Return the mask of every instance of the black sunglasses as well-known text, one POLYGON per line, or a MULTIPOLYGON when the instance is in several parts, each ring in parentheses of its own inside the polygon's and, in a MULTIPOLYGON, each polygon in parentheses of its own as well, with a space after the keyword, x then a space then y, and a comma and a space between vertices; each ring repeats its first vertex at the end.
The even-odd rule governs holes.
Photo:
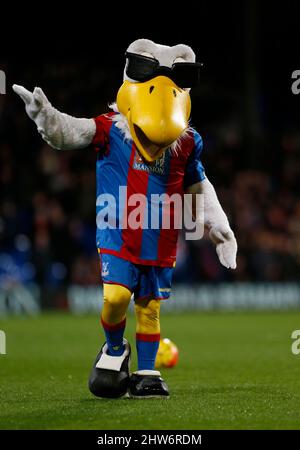
POLYGON ((172 67, 160 66, 159 62, 157 59, 133 53, 127 51, 124 56, 127 58, 126 75, 133 80, 141 82, 147 81, 154 77, 161 75, 168 76, 178 86, 182 88, 190 88, 195 86, 199 83, 200 77, 200 71, 203 66, 203 63, 181 62, 173 63, 172 67))

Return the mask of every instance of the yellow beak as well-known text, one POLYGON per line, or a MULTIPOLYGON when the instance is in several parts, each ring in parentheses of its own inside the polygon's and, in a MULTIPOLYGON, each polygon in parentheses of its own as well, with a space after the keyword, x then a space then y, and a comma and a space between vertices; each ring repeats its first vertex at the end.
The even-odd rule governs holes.
POLYGON ((188 126, 188 121, 191 109, 191 104, 190 97, 188 92, 180 88, 170 79, 164 76, 158 76, 148 81, 141 83, 130 82, 126 80, 118 91, 117 100, 117 105, 120 112, 127 118, 130 130, 133 140, 141 154, 147 162, 152 162, 159 158, 162 154, 182 133, 188 126))

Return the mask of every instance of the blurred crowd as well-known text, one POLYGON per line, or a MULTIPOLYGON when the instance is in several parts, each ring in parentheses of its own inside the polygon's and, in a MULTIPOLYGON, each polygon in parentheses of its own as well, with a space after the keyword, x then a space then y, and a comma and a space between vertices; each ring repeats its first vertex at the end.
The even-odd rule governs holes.
MULTIPOLYGON (((209 179, 214 184, 221 203, 235 232, 239 246, 237 269, 231 272, 220 265, 213 245, 206 236, 200 241, 185 241, 182 233, 179 239, 177 264, 173 280, 178 282, 269 281, 297 280, 300 267, 300 189, 298 181, 300 177, 300 136, 293 128, 273 131, 262 123, 254 145, 246 140, 243 121, 235 95, 219 105, 217 114, 208 106, 214 93, 204 86, 192 93, 194 105, 192 123, 202 135, 204 141, 203 162, 209 179)), ((26 115, 22 101, 12 92, 0 96, 0 284, 37 282, 41 287, 54 288, 73 283, 87 285, 98 283, 100 273, 95 243, 95 155, 91 149, 61 152, 52 150, 40 137, 35 126, 26 115)), ((122 77, 96 69, 88 72, 83 64, 61 64, 54 68, 49 64, 41 73, 41 83, 53 104, 59 109, 76 116, 93 116, 107 111, 108 101, 112 101, 122 77)), ((23 83, 32 89, 30 69, 23 77, 23 83)))

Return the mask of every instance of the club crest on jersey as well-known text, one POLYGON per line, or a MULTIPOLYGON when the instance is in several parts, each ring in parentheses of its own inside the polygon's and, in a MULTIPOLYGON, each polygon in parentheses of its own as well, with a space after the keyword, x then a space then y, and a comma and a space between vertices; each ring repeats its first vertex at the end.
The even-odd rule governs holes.
POLYGON ((166 152, 163 153, 161 157, 152 164, 150 165, 146 164, 143 159, 138 152, 136 150, 133 164, 133 168, 137 170, 141 170, 146 171, 146 172, 160 175, 164 175, 165 173, 166 159, 165 154, 166 156, 166 152))
POLYGON ((102 269, 101 273, 103 277, 106 276, 110 275, 109 274, 108 264, 110 263, 107 262, 103 262, 102 265, 102 269))

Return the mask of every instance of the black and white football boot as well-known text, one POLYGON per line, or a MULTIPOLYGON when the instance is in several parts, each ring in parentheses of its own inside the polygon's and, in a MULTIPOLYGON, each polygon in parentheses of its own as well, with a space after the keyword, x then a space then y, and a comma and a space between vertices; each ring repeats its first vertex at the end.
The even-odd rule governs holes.
POLYGON ((169 393, 167 385, 164 380, 163 380, 159 371, 151 370, 140 370, 133 373, 130 378, 129 385, 129 397, 134 398, 146 399, 149 398, 169 398, 169 393))
POLYGON ((102 347, 100 352, 97 356, 92 369, 89 379, 89 389, 94 396, 105 398, 118 398, 123 396, 127 393, 129 382, 131 349, 130 345, 126 339, 123 339, 124 351, 121 356, 111 356, 107 354, 108 347, 106 342, 102 347))

